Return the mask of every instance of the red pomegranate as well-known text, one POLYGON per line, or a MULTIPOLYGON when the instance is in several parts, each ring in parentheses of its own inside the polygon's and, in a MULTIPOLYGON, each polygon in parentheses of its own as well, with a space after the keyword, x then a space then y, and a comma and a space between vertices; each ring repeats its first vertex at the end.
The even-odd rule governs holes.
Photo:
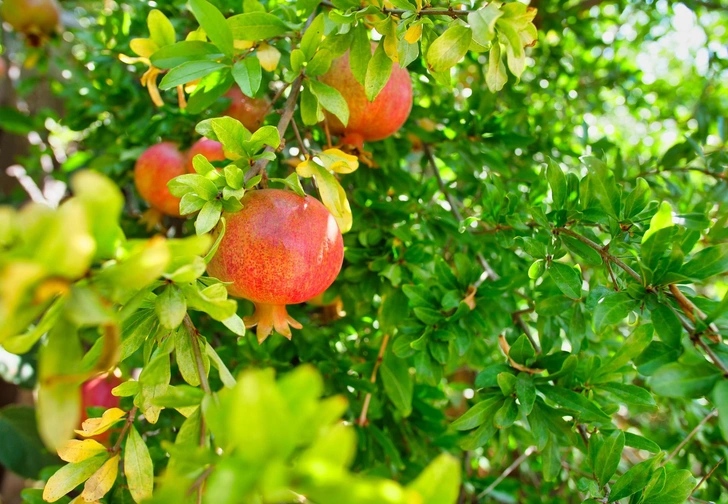
POLYGON ((285 305, 304 302, 322 293, 333 283, 341 268, 343 260, 343 238, 334 217, 318 200, 310 196, 302 197, 290 191, 277 189, 266 189, 247 192, 242 201, 244 206, 241 211, 225 215, 226 231, 217 252, 208 266, 208 274, 226 282, 233 282, 226 287, 231 295, 248 299, 255 304, 256 312, 245 320, 247 328, 257 324, 257 337, 261 343, 273 330, 290 339, 291 335, 289 325, 300 329, 301 325, 287 314, 285 305))
POLYGON ((144 151, 135 164, 134 173, 134 179, 136 187, 140 195, 150 206, 164 214, 180 217, 179 207, 180 199, 172 195, 169 191, 167 184, 174 177, 187 173, 187 160, 184 154, 180 152, 176 144, 169 142, 162 142, 151 147, 144 151))
POLYGON ((15 31, 25 34, 33 46, 37 40, 38 44, 42 38, 51 34, 55 31, 60 22, 60 8, 56 0, 4 0, 0 12, 4 21, 11 25, 15 31))
POLYGON ((349 61, 349 52, 333 61, 330 70, 320 78, 321 81, 337 89, 343 96, 349 107, 349 122, 345 127, 334 115, 326 112, 327 119, 332 133, 342 136, 342 142, 363 149, 363 141, 378 141, 390 136, 400 129, 407 119, 411 111, 413 95, 411 78, 406 70, 395 64, 388 82, 372 103, 367 99, 364 88, 355 78, 351 71, 349 61))
POLYGON ((225 97, 231 99, 231 103, 227 110, 222 114, 238 120, 251 132, 256 131, 262 123, 270 107, 270 101, 266 98, 252 98, 245 96, 237 86, 233 86, 225 95, 225 97))
POLYGON ((202 138, 193 144, 190 148, 187 155, 188 160, 187 171, 191 173, 195 173, 192 161, 196 155, 201 154, 210 162, 226 160, 221 143, 207 138, 202 138))
MULTIPOLYGON (((89 418, 87 412, 87 408, 92 407, 101 407, 107 409, 120 406, 120 398, 112 395, 111 390, 124 381, 112 374, 108 374, 94 378, 83 383, 81 389, 81 423, 89 418)), ((108 441, 110 435, 110 431, 106 432, 93 438, 102 443, 108 441)))

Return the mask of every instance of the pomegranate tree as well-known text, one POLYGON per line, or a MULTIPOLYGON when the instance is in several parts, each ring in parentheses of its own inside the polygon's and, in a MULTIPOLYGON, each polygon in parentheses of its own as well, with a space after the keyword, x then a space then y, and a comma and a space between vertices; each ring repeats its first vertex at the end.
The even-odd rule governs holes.
POLYGON ((253 132, 261 126, 270 107, 270 101, 266 98, 252 98, 245 96, 237 86, 233 86, 225 95, 225 97, 231 99, 231 105, 224 111, 222 115, 231 117, 241 122, 249 131, 253 132))
POLYGON ((400 129, 409 116, 412 106, 412 83, 408 71, 394 64, 388 82, 372 103, 367 98, 364 88, 356 79, 351 71, 348 52, 341 57, 333 61, 329 71, 320 78, 321 81, 337 89, 342 95, 349 107, 349 122, 345 127, 334 115, 326 112, 327 120, 332 133, 341 136, 342 143, 352 145, 362 149, 364 141, 378 141, 390 136, 400 129))
POLYGON ((25 34, 30 45, 39 45, 43 38, 52 34, 60 23, 60 9, 56 0, 4 0, 0 12, 4 21, 11 25, 15 31, 25 34))
POLYGON ((172 195, 166 185, 172 178, 187 173, 187 157, 179 150, 177 145, 171 142, 162 142, 151 147, 144 151, 135 164, 134 173, 134 180, 137 190, 142 198, 154 209, 164 214, 180 217, 179 207, 180 199, 172 195))
POLYGON ((222 144, 214 140, 203 138, 193 144, 190 148, 187 155, 187 171, 194 174, 194 168, 192 162, 193 159, 196 155, 201 154, 210 162, 218 161, 222 161, 226 159, 223 150, 222 144))
POLYGON ((300 324, 288 315, 285 305, 304 302, 322 293, 333 283, 341 268, 343 260, 343 239, 335 219, 318 200, 310 196, 302 197, 290 191, 275 189, 265 189, 248 192, 241 201, 244 206, 241 211, 225 215, 226 231, 216 254, 208 266, 209 274, 225 282, 232 282, 226 286, 231 295, 247 299, 255 304, 255 313, 244 320, 248 328, 257 325, 257 337, 261 343, 273 330, 290 339, 292 334, 288 325, 301 329, 300 324))

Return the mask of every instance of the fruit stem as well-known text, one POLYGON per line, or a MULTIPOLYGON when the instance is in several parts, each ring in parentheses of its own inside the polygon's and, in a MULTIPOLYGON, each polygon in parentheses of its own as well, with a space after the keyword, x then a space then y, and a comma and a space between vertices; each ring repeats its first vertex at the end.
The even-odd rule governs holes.
POLYGON ((290 316, 287 312, 286 305, 281 305, 261 303, 255 303, 255 312, 249 317, 245 317, 244 322, 247 329, 257 325, 256 335, 259 343, 261 343, 270 335, 273 330, 290 340, 292 336, 289 325, 297 329, 301 329, 302 325, 290 316))

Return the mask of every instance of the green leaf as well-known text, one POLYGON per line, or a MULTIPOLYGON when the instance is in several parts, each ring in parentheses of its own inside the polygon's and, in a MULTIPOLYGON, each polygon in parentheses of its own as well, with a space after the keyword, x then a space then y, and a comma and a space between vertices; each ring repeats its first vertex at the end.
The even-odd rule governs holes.
POLYGON ((314 55, 322 39, 324 32, 326 15, 323 11, 315 17, 302 37, 300 47, 307 59, 310 60, 314 55))
POLYGON ((678 317, 668 305, 660 304, 650 312, 655 331, 662 341, 668 345, 675 348, 679 348, 681 343, 681 337, 683 328, 678 317))
POLYGON ((676 361, 683 349, 671 347, 659 341, 653 341, 647 347, 634 361, 637 366, 640 373, 648 376, 652 375, 665 364, 676 361))
POLYGON ((607 437, 600 435, 596 437, 592 436, 589 448, 592 468, 599 483, 602 487, 607 484, 618 468, 624 446, 625 440, 624 433, 620 430, 615 430, 607 437))
POLYGON ((649 228, 648 229, 643 236, 641 243, 645 244, 650 237, 659 230, 671 227, 673 224, 672 213, 672 209, 669 203, 663 201, 660 205, 657 211, 651 219, 649 228))
POLYGON ((168 18, 160 11, 156 9, 151 9, 147 18, 147 23, 149 30, 151 39, 160 47, 170 45, 175 43, 176 36, 174 28, 168 18))
POLYGON ((502 52, 500 43, 496 40, 489 54, 488 59, 488 66, 486 74, 486 82, 488 89, 492 92, 500 91, 508 80, 506 69, 502 59, 502 52))
POLYGON ((457 500, 460 490, 461 476, 461 465, 459 460, 448 454, 440 454, 422 471, 418 477, 407 486, 407 488, 416 492, 420 495, 423 503, 434 504, 454 504, 457 500))
POLYGON ((366 70, 365 81, 364 86, 367 99, 371 102, 378 96, 389 80, 392 70, 393 63, 384 50, 383 43, 380 43, 375 50, 368 63, 366 70))
POLYGON ((244 94, 249 97, 254 97, 260 87, 262 76, 262 71, 259 58, 248 57, 236 62, 232 69, 232 75, 236 83, 244 94))
POLYGON ((496 22, 504 13, 496 5, 491 3, 485 7, 472 12, 468 14, 467 19, 472 29, 472 37, 475 42, 483 46, 488 46, 495 37, 496 33, 495 30, 496 22))
POLYGON ((201 60, 203 61, 190 61, 179 66, 167 73, 159 84, 159 89, 164 90, 170 89, 180 85, 188 83, 206 76, 228 65, 213 61, 201 60))
POLYGON ((566 178, 560 166, 553 159, 549 158, 548 164, 546 170, 546 176, 551 190, 554 209, 561 209, 565 206, 567 195, 567 187, 566 178))
POLYGON ((715 387, 712 392, 712 396, 713 402, 718 412, 718 422, 724 439, 728 442, 728 380, 721 380, 715 387))
POLYGON ((302 119, 305 125, 313 125, 317 124, 324 119, 323 111, 318 99, 312 92, 308 83, 306 83, 301 91, 300 106, 302 119))
POLYGON ((222 204, 220 200, 212 200, 205 203, 195 221, 195 228, 197 235, 202 235, 212 230, 217 224, 220 218, 222 211, 222 204))
POLYGON ((638 449, 647 451, 653 453, 657 453, 661 451, 660 446, 656 443, 642 436, 626 432, 625 431, 625 445, 631 447, 638 449))
POLYGON ((584 157, 582 160, 589 170, 590 176, 589 178, 590 184, 598 201, 602 204, 604 210, 607 214, 615 219, 619 220, 620 200, 621 197, 619 189, 611 172, 601 160, 593 157, 584 157))
POLYGON ((647 205, 649 203, 650 191, 649 185, 645 179, 641 177, 638 177, 635 182, 635 186, 629 193, 625 201, 624 210, 624 217, 628 219, 632 218, 638 215, 647 205))
POLYGON ((218 189, 210 179, 198 174, 186 174, 173 178, 168 184, 171 193, 176 196, 182 196, 187 192, 191 190, 201 198, 208 201, 216 198, 218 193, 218 189))
POLYGON ((613 292, 608 294, 595 306, 593 319, 595 331, 600 334, 606 326, 615 324, 622 321, 631 311, 637 308, 638 302, 630 297, 626 292, 613 292))
POLYGON ((166 328, 170 329, 174 329, 180 325, 187 312, 186 301, 180 290, 176 285, 169 284, 155 300, 155 309, 161 325, 166 328))
POLYGON ((430 70, 434 72, 443 72, 448 70, 464 57, 467 52, 471 42, 472 36, 472 32, 471 28, 461 25, 453 24, 429 46, 426 56, 427 65, 430 70))
POLYGON ((559 289, 568 297, 575 299, 580 299, 582 290, 581 287, 582 282, 578 271, 574 268, 565 264, 556 262, 552 262, 548 270, 552 279, 553 279, 559 289))
POLYGON ((516 362, 524 365, 528 364, 530 359, 534 358, 536 354, 533 346, 528 338, 525 334, 521 334, 511 346, 510 351, 510 358, 516 362))
POLYGON ((498 429, 503 429, 511 426, 515 421, 518 415, 518 408, 514 397, 506 397, 504 402, 493 418, 493 422, 498 429))
POLYGON ((366 84, 366 76, 369 63, 372 57, 371 43, 368 36, 368 31, 363 23, 359 23, 353 30, 353 36, 349 60, 351 71, 357 81, 363 86, 366 84))
POLYGON ((391 352, 386 352, 380 367, 380 374, 385 392, 399 412, 405 417, 409 416, 412 411, 413 387, 413 380, 409 373, 409 367, 406 361, 397 357, 391 352))
POLYGON ((313 79, 310 82, 310 88, 313 94, 317 97, 319 102, 323 108, 333 113, 341 122, 345 127, 348 123, 349 117, 349 109, 346 101, 338 90, 317 80, 313 79))
POLYGON ((254 132, 251 136, 249 142, 252 145, 254 150, 258 150, 266 145, 276 149, 280 146, 281 141, 280 134, 277 128, 273 126, 263 126, 254 132))
POLYGON ((442 313, 436 310, 424 307, 417 307, 413 310, 416 317, 420 320, 426 324, 431 325, 435 325, 442 321, 443 317, 442 313))
POLYGON ((542 458, 543 474, 544 480, 548 482, 556 480, 561 469, 561 463, 562 459, 560 454, 559 447, 554 440, 554 436, 550 434, 549 439, 542 451, 542 458))
POLYGON ((707 395, 720 378, 721 374, 719 370, 706 362, 701 364, 691 365, 684 363, 674 362, 661 367, 650 379, 649 383, 655 393, 662 396, 677 398, 683 397, 696 398, 707 395))
POLYGON ((38 479, 39 473, 44 467, 60 463, 57 458, 46 449, 38 434, 34 409, 30 407, 21 405, 10 405, 0 409, 0 449, 0 463, 5 468, 25 478, 38 479))
POLYGON ((640 251, 640 257, 642 264, 650 270, 654 272, 662 258, 668 250, 676 229, 675 226, 667 226, 650 235, 649 239, 643 242, 640 251))
POLYGON ((516 383, 516 393, 521 407, 525 415, 529 415, 531 413, 536 397, 536 389, 532 377, 526 373, 519 373, 516 383))
POLYGON ((189 0, 190 8, 196 19, 211 41, 224 53, 229 56, 232 56, 234 51, 233 34, 230 27, 221 13, 215 6, 205 0, 189 0))
POLYGON ((564 247, 570 254, 581 257, 589 264, 601 265, 603 261, 600 254, 593 248, 585 244, 579 240, 565 234, 560 234, 559 236, 564 247))
POLYGON ((503 396, 492 395, 485 398, 476 404, 450 425, 453 429, 460 430, 469 430, 477 427, 493 417, 494 413, 499 410, 503 402, 503 396))
POLYGON ((132 425, 128 431, 123 460, 124 469, 130 493, 135 502, 139 503, 143 500, 151 498, 153 489, 154 469, 151 457, 147 446, 133 425, 132 425))
POLYGON ((612 419, 602 411, 599 406, 584 396, 573 391, 562 387, 538 384, 538 389, 549 399, 566 408, 579 413, 579 417, 586 421, 603 421, 608 422, 612 419))
POLYGON ((710 277, 721 274, 728 271, 728 243, 724 243, 719 245, 709 247, 702 250, 693 256, 691 260, 684 264, 680 272, 680 274, 692 279, 699 280, 704 280, 710 277))
POLYGON ((597 388, 605 391, 611 394, 623 403, 646 407, 655 407, 656 405, 655 401, 651 394, 645 389, 641 387, 633 385, 613 382, 597 385, 597 388))
POLYGON ((206 355, 209 357, 211 363, 217 370, 223 385, 228 388, 232 388, 236 386, 236 381, 223 361, 209 343, 206 343, 205 350, 206 355))
POLYGON ((185 63, 192 61, 208 60, 212 61, 222 59, 224 56, 216 46, 207 42, 199 41, 183 41, 175 44, 162 47, 150 57, 151 63, 156 67, 162 69, 172 69, 185 63))
POLYGON ((683 504, 691 494, 696 482, 696 480, 688 470, 683 469, 672 471, 666 474, 666 479, 665 484, 661 491, 653 494, 648 494, 641 504, 683 504))
POLYGON ((233 16, 228 18, 227 22, 232 32, 234 40, 244 40, 255 41, 269 39, 284 34, 290 29, 282 19, 275 15, 264 12, 246 12, 246 13, 233 16))
POLYGON ((620 476, 612 487, 609 497, 609 502, 617 501, 630 496, 644 489, 648 482, 653 472, 653 468, 662 456, 658 456, 643 461, 633 466, 621 476, 620 476))

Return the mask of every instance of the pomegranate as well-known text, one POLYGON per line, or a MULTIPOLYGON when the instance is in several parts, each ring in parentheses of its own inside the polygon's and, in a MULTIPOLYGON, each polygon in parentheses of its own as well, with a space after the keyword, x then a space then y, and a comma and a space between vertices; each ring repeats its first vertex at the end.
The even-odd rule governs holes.
POLYGON ((164 214, 180 217, 179 207, 180 199, 172 195, 169 191, 167 184, 174 177, 187 173, 187 159, 174 143, 168 142, 162 142, 151 147, 144 151, 135 164, 134 173, 134 179, 136 187, 141 197, 153 208, 164 214))
POLYGON ((241 122, 249 131, 254 132, 260 127, 270 107, 270 101, 266 98, 252 98, 245 96, 237 86, 233 86, 224 96, 232 100, 230 105, 223 115, 231 117, 241 122))
POLYGON ((0 12, 4 21, 11 25, 15 31, 25 34, 32 45, 39 45, 43 38, 53 33, 59 24, 60 20, 60 8, 56 0, 4 0, 0 12))
POLYGON ((208 266, 208 274, 226 282, 230 295, 251 300, 255 305, 255 313, 244 320, 248 328, 257 325, 258 342, 263 342, 273 330, 290 339, 291 333, 289 325, 301 329, 301 325, 288 315, 285 305, 304 302, 322 293, 333 283, 341 268, 343 260, 343 239, 335 219, 320 201, 310 196, 302 197, 290 191, 277 189, 264 189, 246 193, 241 202, 245 205, 241 211, 225 215, 226 231, 217 252, 208 266))
MULTIPOLYGON (((124 381, 112 374, 108 374, 94 378, 83 383, 81 389, 81 423, 89 418, 87 412, 87 408, 92 407, 102 407, 106 409, 120 406, 120 398, 112 395, 110 391, 124 381)), ((107 442, 110 436, 110 430, 92 438, 103 443, 107 442)))
POLYGON ((342 143, 355 146, 362 150, 364 141, 378 141, 390 136, 400 129, 407 119, 411 111, 413 94, 411 78, 406 70, 395 64, 388 82, 372 103, 367 99, 364 88, 355 78, 351 71, 349 61, 349 51, 341 57, 333 61, 330 70, 319 79, 323 82, 337 89, 343 96, 349 107, 349 122, 345 127, 334 115, 326 112, 326 117, 332 133, 342 136, 342 143))
POLYGON ((192 161, 196 155, 201 154, 210 162, 226 160, 221 143, 207 138, 202 138, 193 144, 189 150, 187 156, 188 160, 187 165, 187 171, 191 173, 195 173, 192 161))

